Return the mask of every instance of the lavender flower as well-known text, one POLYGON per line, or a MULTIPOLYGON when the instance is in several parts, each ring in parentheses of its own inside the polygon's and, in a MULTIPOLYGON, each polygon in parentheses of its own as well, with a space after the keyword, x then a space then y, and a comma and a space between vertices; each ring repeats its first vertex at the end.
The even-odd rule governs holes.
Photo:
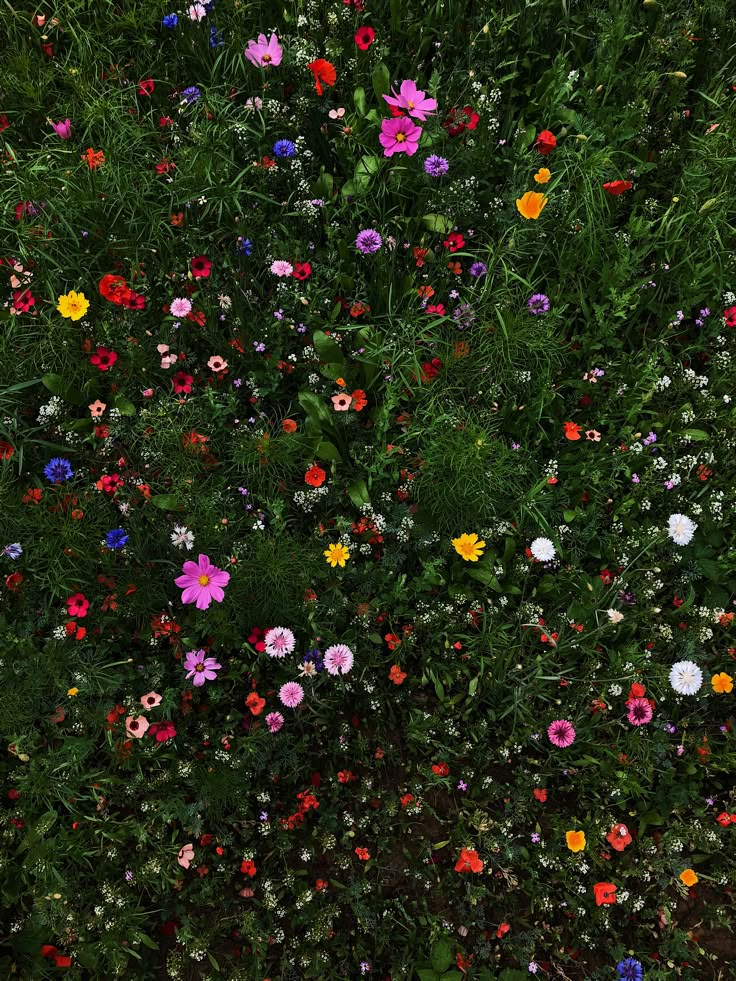
POLYGON ((356 238, 355 245, 358 250, 363 254, 372 254, 378 252, 382 245, 382 239, 379 233, 372 229, 364 229, 359 232, 356 238))
POLYGON ((449 163, 445 158, 433 154, 424 161, 424 169, 427 174, 433 177, 439 177, 447 173, 449 169, 449 163))
POLYGON ((550 299, 544 294, 534 294, 528 299, 527 304, 529 311, 532 315, 540 315, 547 312, 550 308, 550 299))

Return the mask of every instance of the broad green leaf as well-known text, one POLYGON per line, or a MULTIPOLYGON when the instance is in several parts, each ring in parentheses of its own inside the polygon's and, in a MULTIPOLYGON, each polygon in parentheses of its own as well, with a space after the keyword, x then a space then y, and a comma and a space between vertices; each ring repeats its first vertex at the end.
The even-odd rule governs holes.
POLYGON ((429 230, 436 233, 447 234, 452 230, 453 224, 449 219, 442 215, 430 213, 423 216, 422 220, 429 230))
POLYGON ((174 494, 164 494, 162 495, 155 495, 150 498, 151 503, 156 507, 162 510, 171 511, 178 511, 183 510, 183 505, 174 494))
POLYGON ((384 105, 383 95, 388 93, 390 88, 390 74, 387 66, 381 62, 374 69, 372 73, 372 83, 375 94, 381 106, 384 105))
POLYGON ((430 954, 430 959, 433 969, 441 974, 449 969, 453 961, 453 950, 451 945, 445 940, 440 940, 432 946, 430 954))
POLYGON ((341 456, 337 447, 332 443, 328 441, 319 442, 315 454, 319 459, 328 460, 341 461, 341 456))
POLYGON ((342 364, 344 360, 344 353, 334 340, 327 335, 324 331, 318 330, 314 330, 312 341, 315 349, 321 360, 325 362, 342 364))
POLYGON ((68 385, 61 375, 52 373, 48 373, 41 378, 42 384, 52 393, 65 401, 75 405, 80 405, 84 403, 84 398, 82 394, 68 385))
POLYGON ((356 109, 360 115, 365 116, 367 112, 366 97, 364 87, 360 86, 354 90, 354 102, 356 109))

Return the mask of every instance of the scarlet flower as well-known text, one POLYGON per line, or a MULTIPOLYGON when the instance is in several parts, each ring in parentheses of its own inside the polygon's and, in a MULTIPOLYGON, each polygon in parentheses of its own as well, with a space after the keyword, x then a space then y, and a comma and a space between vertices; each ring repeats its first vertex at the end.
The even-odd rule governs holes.
POLYGON ((502 922, 496 932, 496 938, 501 939, 512 929, 508 923, 502 922))
POLYGON ((14 455, 15 451, 14 447, 8 442, 3 440, 4 441, 0 441, 0 460, 4 460, 9 459, 14 455))
POLYGON ((366 861, 370 858, 370 854, 366 848, 362 847, 356 847, 354 851, 360 860, 366 861))
POLYGON ((716 819, 720 826, 724 827, 724 828, 729 826, 729 824, 736 823, 736 814, 730 814, 724 811, 719 814, 716 819))
POLYGON ((336 79, 336 73, 334 65, 322 58, 318 58, 310 63, 306 66, 313 74, 315 82, 315 89, 318 95, 322 96, 323 90, 322 83, 330 87, 334 86, 336 79))
POLYGON ((736 305, 728 308, 723 311, 723 316, 727 327, 733 328, 736 327, 736 305))
POLYGON ((433 380, 438 374, 443 365, 442 361, 438 358, 435 358, 430 361, 424 363, 421 367, 420 377, 423 382, 428 382, 433 380))
POLYGON ((546 789, 534 788, 533 793, 535 799, 543 803, 547 801, 547 793, 546 789))
POLYGON ((458 250, 464 247, 466 243, 462 234, 458 232, 451 232, 443 242, 443 245, 453 253, 458 250))
POLYGON ((110 475, 103 475, 96 483, 96 488, 111 496, 115 494, 118 489, 125 485, 123 480, 117 473, 110 475))
POLYGON ((162 743, 176 736, 176 730, 172 722, 168 721, 165 721, 151 724, 148 730, 149 734, 154 737, 157 742, 162 743))
POLYGON ((352 400, 351 407, 356 411, 361 411, 367 404, 367 398, 366 394, 363 390, 357 389, 352 394, 352 400))
POLYGON ((405 808, 413 801, 416 799, 413 794, 407 792, 400 797, 400 802, 402 807, 405 808))
POLYGON ((183 393, 188 394, 192 392, 193 377, 182 370, 175 374, 171 379, 173 389, 175 393, 179 394, 183 393))
POLYGON ((311 264, 308 262, 295 262, 293 267, 292 276, 298 280, 304 280, 310 276, 312 272, 311 264))
POLYGON ((106 163, 103 151, 95 151, 91 148, 89 148, 85 152, 85 154, 80 158, 87 163, 90 170, 95 170, 106 163))
POLYGON ((29 288, 14 291, 13 296, 13 301, 12 305, 15 310, 19 312, 29 312, 31 308, 35 305, 35 299, 29 288))
POLYGON ((201 255, 194 258, 190 261, 190 268, 194 278, 208 278, 211 272, 212 262, 203 255, 201 255))
POLYGON ((627 826, 617 822, 609 832, 606 839, 616 851, 622 851, 631 843, 633 839, 629 832, 627 826))
POLYGON ((375 30, 369 26, 365 25, 358 29, 354 36, 355 42, 359 49, 365 51, 369 49, 375 38, 375 30))
POLYGON ((130 292, 125 279, 120 276, 112 274, 107 274, 102 277, 98 286, 100 294, 106 299, 118 305, 122 305, 126 294, 130 292))
POLYGON ((154 82, 152 78, 147 79, 143 80, 139 83, 138 94, 144 96, 150 96, 153 92, 155 87, 154 82))
POLYGON ((119 357, 115 352, 102 346, 98 346, 95 353, 90 356, 90 364, 102 371, 106 371, 112 368, 119 357))
POLYGON ((403 672, 398 665, 394 664, 391 669, 389 674, 389 678, 395 685, 401 685, 407 676, 406 672, 403 672))
POLYGON ((474 873, 480 873, 483 869, 483 862, 479 858, 477 851, 463 848, 461 851, 460 856, 455 866, 455 871, 461 873, 471 872, 474 873))
POLYGON ((29 488, 23 496, 22 499, 22 503, 35 505, 41 502, 43 490, 39 488, 29 488))
POLYGON ((389 648, 389 650, 393 651, 401 644, 401 640, 396 634, 392 633, 388 633, 383 637, 389 648))
POLYGON ((543 130, 539 134, 535 143, 536 148, 541 155, 545 156, 549 155, 556 146, 556 138, 552 132, 548 130, 543 130))
POLYGON ((315 890, 319 892, 323 892, 327 890, 329 884, 326 880, 318 879, 315 884, 315 890))
POLYGON ((19 589, 24 579, 23 574, 16 572, 8 575, 5 580, 6 588, 12 592, 17 592, 19 589))
POLYGON ((616 885, 610 883, 600 882, 593 885, 593 889, 597 906, 616 904, 616 885))
POLYGON ((305 474, 305 482, 309 485, 316 488, 322 486, 326 478, 326 473, 322 468, 315 464, 313 464, 307 471, 305 474))
POLYGON ((471 131, 475 129, 480 119, 479 115, 470 105, 463 108, 454 108, 450 109, 442 125, 447 131, 450 137, 454 137, 462 134, 465 129, 471 131))
POLYGON ((437 775, 443 777, 449 775, 450 771, 449 765, 445 762, 441 762, 432 765, 431 770, 437 775))
POLYGON ((422 268, 425 264, 424 260, 429 252, 429 249, 425 248, 415 247, 413 249, 413 256, 415 260, 417 268, 422 268))
POLYGON ((574 441, 582 439, 579 434, 582 428, 581 426, 573 422, 566 422, 563 424, 565 437, 569 440, 574 441))
POLYGON ((338 779, 339 783, 344 784, 352 782, 358 779, 351 771, 347 770, 343 771, 338 771, 338 779))
POLYGON ((247 697, 245 701, 246 707, 248 707, 254 717, 255 716, 259 715, 262 711, 266 704, 266 700, 259 696, 257 692, 251 692, 247 697))
POLYGON ((632 182, 625 180, 617 180, 609 182, 603 184, 603 188, 609 195, 617 196, 627 191, 632 187, 632 182))

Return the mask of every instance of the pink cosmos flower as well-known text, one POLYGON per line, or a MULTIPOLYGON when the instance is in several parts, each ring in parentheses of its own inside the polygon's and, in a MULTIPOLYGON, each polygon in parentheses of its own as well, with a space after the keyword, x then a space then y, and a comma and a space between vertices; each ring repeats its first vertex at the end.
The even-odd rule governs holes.
POLYGON ((127 717, 125 722, 126 732, 131 736, 135 738, 142 738, 145 734, 149 727, 149 723, 145 716, 141 715, 135 718, 132 715, 127 717))
POLYGON ((396 153, 402 152, 410 156, 416 153, 421 132, 421 128, 415 124, 407 117, 396 117, 398 118, 383 119, 379 136, 379 140, 384 149, 384 156, 389 157, 396 153))
POLYGON ((267 631, 264 638, 266 652, 272 657, 281 658, 290 653, 294 650, 296 641, 293 633, 290 629, 281 627, 276 627, 267 631))
POLYGON ((188 869, 194 857, 194 850, 191 843, 187 843, 178 851, 177 861, 183 868, 188 869))
POLYGON ((352 651, 347 645, 341 644, 330 646, 325 652, 324 659, 324 664, 329 674, 334 675, 341 674, 346 675, 351 669, 354 662, 354 656, 352 651))
POLYGON ((172 316, 179 317, 184 317, 192 310, 192 304, 190 299, 178 297, 173 299, 170 305, 170 312, 172 316))
POLYGON ((279 712, 272 712, 265 717, 265 721, 271 733, 276 733, 281 729, 285 721, 283 715, 279 712))
POLYGON ((566 720, 555 720, 549 726, 547 732, 551 743, 559 748, 567 748, 573 743, 576 737, 576 733, 571 723, 566 720))
POLYGON ((279 699, 287 708, 295 708, 301 703, 304 697, 304 692, 302 686, 296 682, 289 682, 281 686, 279 693, 279 699))
POLYGON ((162 702, 162 696, 155 692, 152 691, 141 697, 140 701, 145 710, 146 709, 157 707, 162 702))
POLYGON ((632 725, 639 726, 649 723, 653 716, 653 711, 648 699, 642 697, 638 697, 628 701, 628 720, 632 725))
POLYGON ((181 599, 183 604, 195 602, 197 609, 206 610, 213 599, 221 603, 225 595, 223 589, 229 581, 231 575, 211 564, 208 556, 200 554, 196 563, 190 560, 184 563, 182 569, 183 574, 174 581, 183 591, 181 599))
POLYGON ((183 666, 187 672, 186 679, 192 678, 195 687, 202 687, 206 681, 216 680, 217 676, 217 671, 221 669, 222 665, 217 662, 214 658, 205 656, 205 650, 196 650, 187 653, 183 666))
POLYGON ((253 64, 257 67, 265 68, 278 66, 281 62, 283 54, 283 50, 279 44, 276 34, 273 32, 267 42, 265 34, 259 34, 257 42, 252 39, 248 41, 248 45, 244 53, 245 57, 253 64))
POLYGON ((68 118, 63 121, 56 122, 48 121, 56 133, 61 139, 66 140, 70 139, 72 134, 71 131, 71 124, 68 118))
POLYGON ((382 96, 388 104, 396 108, 407 110, 409 115, 422 121, 426 120, 428 113, 432 113, 437 107, 437 103, 434 99, 425 97, 424 91, 418 90, 414 81, 404 80, 401 84, 398 95, 392 87, 392 96, 382 96))

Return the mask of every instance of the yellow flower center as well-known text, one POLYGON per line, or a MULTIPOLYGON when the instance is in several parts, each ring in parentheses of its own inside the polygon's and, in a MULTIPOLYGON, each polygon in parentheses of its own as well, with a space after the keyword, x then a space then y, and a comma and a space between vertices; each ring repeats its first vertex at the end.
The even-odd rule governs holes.
POLYGON ((404 142, 406 138, 404 133, 399 132, 396 136, 397 143, 398 142, 404 142))
POLYGON ((415 107, 415 105, 413 101, 409 101, 408 104, 409 109, 414 109, 415 107))
POLYGON ((206 586, 209 582, 209 578, 208 576, 203 574, 198 577, 198 583, 203 586, 206 586))
POLYGON ((272 59, 270 54, 266 53, 262 55, 262 61, 267 63, 271 62, 272 59))

